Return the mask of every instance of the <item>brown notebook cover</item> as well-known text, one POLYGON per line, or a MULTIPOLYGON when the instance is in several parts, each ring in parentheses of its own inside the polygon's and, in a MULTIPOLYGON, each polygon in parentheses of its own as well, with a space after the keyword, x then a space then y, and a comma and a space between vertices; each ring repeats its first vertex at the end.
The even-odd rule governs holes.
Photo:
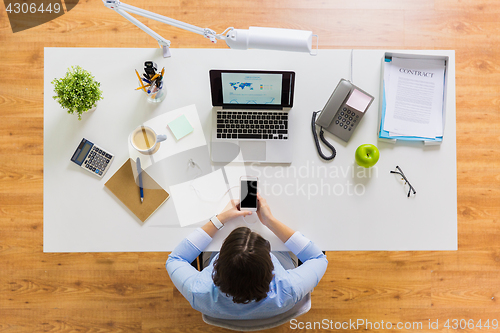
POLYGON ((142 172, 143 182, 143 192, 144 198, 142 204, 140 200, 140 192, 138 184, 135 179, 133 170, 137 170, 135 161, 129 158, 122 166, 105 184, 105 185, 125 206, 143 222, 144 222, 169 198, 169 194, 159 185, 144 171, 142 172))

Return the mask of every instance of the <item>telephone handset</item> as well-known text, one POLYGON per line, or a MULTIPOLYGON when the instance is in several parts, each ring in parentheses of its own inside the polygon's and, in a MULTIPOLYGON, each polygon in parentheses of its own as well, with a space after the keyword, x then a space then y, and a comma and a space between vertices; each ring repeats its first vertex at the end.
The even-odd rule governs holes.
POLYGON ((320 111, 313 112, 312 121, 312 128, 313 134, 318 151, 321 157, 326 160, 330 160, 334 158, 336 154, 335 148, 324 138, 323 128, 346 142, 349 140, 364 114, 375 98, 345 79, 341 79, 326 104, 324 108, 320 111), (323 143, 329 147, 332 151, 332 156, 326 156, 322 153, 317 136, 315 125, 320 126, 320 137, 323 143), (316 119, 317 113, 320 113, 318 118, 316 119))

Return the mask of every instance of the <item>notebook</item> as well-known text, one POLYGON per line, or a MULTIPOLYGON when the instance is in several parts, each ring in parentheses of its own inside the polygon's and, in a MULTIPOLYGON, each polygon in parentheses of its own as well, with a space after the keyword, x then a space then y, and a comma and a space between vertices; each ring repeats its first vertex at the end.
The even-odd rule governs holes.
POLYGON ((133 170, 136 170, 136 162, 129 158, 119 169, 104 185, 143 223, 168 199, 170 195, 144 171, 142 172, 143 180, 143 187, 144 199, 141 204, 139 187, 135 180, 133 170))

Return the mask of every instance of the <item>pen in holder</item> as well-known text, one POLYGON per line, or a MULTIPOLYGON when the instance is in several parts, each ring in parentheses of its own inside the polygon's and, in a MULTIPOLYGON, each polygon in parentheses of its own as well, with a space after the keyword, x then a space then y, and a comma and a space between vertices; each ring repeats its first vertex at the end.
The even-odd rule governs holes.
POLYGON ((142 90, 146 93, 147 97, 147 101, 153 103, 158 103, 164 100, 166 96, 166 89, 164 86, 163 78, 164 76, 164 67, 159 74, 157 71, 157 67, 155 63, 151 61, 146 61, 144 70, 145 72, 142 77, 141 77, 136 69, 136 74, 139 80, 139 87, 135 90, 142 90))
POLYGON ((147 101, 153 103, 158 103, 162 101, 163 101, 166 96, 166 91, 164 87, 163 80, 161 80, 159 84, 159 86, 155 86, 147 91, 147 101))

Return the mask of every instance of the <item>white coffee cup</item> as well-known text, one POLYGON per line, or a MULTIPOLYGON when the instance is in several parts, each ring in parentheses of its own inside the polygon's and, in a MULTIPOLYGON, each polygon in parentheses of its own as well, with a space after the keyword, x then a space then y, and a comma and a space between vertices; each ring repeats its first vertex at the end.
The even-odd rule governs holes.
POLYGON ((157 135, 155 131, 151 128, 146 126, 140 126, 134 130, 130 135, 130 142, 133 147, 137 150, 142 153, 147 154, 154 152, 157 146, 157 143, 164 141, 167 139, 166 135, 157 135))

